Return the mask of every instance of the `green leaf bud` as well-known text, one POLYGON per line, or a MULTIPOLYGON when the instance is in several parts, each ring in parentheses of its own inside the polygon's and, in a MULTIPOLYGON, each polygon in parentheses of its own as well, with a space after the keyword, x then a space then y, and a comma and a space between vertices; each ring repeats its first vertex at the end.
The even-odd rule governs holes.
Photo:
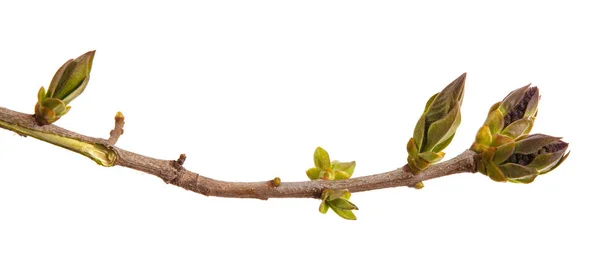
MULTIPOLYGON (((434 164, 442 160, 444 156, 443 150, 449 145, 452 140, 461 121, 461 116, 460 109, 462 104, 464 89, 466 78, 466 73, 464 73, 439 92, 430 97, 426 104, 425 108, 414 129, 413 136, 407 143, 407 150, 408 154, 407 161, 409 167, 412 173, 416 174, 426 169, 429 165, 434 164)), ((422 187, 424 185, 420 182, 416 186, 422 187)))
POLYGON ((345 189, 336 189, 338 190, 324 189, 321 194, 321 203, 319 207, 319 211, 324 214, 325 214, 330 207, 336 214, 345 219, 356 220, 356 216, 351 211, 359 209, 356 205, 349 201, 351 195, 349 191, 345 189))
POLYGON ((352 176, 355 169, 356 163, 355 161, 349 162, 343 162, 335 161, 331 162, 328 152, 324 149, 318 146, 314 153, 313 158, 315 167, 310 168, 306 171, 306 175, 312 180, 322 179, 325 180, 343 180, 348 179, 352 176))
POLYGON ((91 69, 95 51, 90 51, 73 60, 69 60, 58 69, 53 78, 46 92, 43 87, 38 91, 38 101, 35 107, 35 116, 36 122, 40 125, 45 125, 50 124, 56 121, 62 116, 66 114, 70 108, 68 104, 83 92, 89 81, 91 69))

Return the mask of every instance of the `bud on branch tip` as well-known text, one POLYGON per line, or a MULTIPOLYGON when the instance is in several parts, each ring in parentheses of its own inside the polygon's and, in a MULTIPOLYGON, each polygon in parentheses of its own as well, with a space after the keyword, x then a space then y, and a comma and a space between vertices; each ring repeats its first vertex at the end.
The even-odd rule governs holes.
POLYGON ((501 101, 491 107, 484 125, 478 131, 471 149, 481 155, 477 163, 477 170, 497 182, 530 183, 539 175, 547 173, 559 166, 570 155, 567 151, 568 144, 559 138, 542 134, 529 135, 537 115, 538 103, 540 97, 538 88, 527 85, 511 92, 501 101))
POLYGON ((38 92, 38 100, 35 109, 35 116, 36 122, 40 125, 45 125, 53 123, 68 112, 71 107, 67 105, 83 92, 89 81, 91 69, 95 51, 91 51, 82 55, 75 59, 70 59, 59 68, 55 74, 49 86, 47 92, 42 86, 38 92))

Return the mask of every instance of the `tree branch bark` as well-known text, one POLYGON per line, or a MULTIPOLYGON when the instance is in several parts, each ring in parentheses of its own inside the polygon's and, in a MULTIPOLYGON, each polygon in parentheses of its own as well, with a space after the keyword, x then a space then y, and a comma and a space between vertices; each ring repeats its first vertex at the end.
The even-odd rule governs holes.
POLYGON ((476 172, 476 161, 477 153, 467 150, 453 159, 433 165, 424 171, 416 175, 412 174, 407 166, 384 173, 336 181, 327 181, 321 180, 297 182, 282 182, 276 188, 271 180, 260 182, 229 182, 212 179, 187 170, 182 166, 186 155, 181 155, 178 160, 161 160, 134 153, 114 146, 117 137, 113 137, 109 140, 82 135, 54 125, 38 126, 32 115, 25 114, 0 107, 0 127, 13 131, 23 136, 31 136, 79 153, 91 158, 101 165, 108 166, 118 165, 151 174, 163 179, 166 183, 176 185, 185 189, 208 196, 267 199, 272 198, 319 198, 323 189, 348 189, 351 193, 401 186, 410 186, 422 181, 459 173, 476 172))

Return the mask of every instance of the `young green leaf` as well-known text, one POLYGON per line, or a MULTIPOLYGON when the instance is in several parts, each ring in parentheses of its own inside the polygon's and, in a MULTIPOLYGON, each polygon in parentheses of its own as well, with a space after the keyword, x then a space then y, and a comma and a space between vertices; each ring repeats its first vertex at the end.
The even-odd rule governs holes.
POLYGON ((358 210, 358 207, 346 199, 340 198, 336 199, 327 201, 329 205, 333 208, 337 208, 345 210, 358 210))
POLYGON ((355 220, 357 219, 354 213, 350 210, 345 210, 337 208, 331 207, 332 210, 339 216, 345 219, 350 220, 355 220))
POLYGON ((319 179, 321 171, 321 169, 316 167, 312 167, 306 171, 306 174, 310 180, 315 180, 319 179))
POLYGON ((349 162, 345 162, 333 161, 332 164, 332 169, 336 171, 342 171, 348 174, 348 178, 352 176, 356 165, 356 163, 355 161, 349 162))
POLYGON ((323 213, 321 214, 326 214, 329 208, 329 206, 325 200, 323 200, 320 205, 319 208, 319 212, 323 213))
POLYGON ((331 164, 328 152, 322 148, 321 147, 317 147, 314 153, 314 161, 315 167, 323 169, 330 168, 331 168, 331 164))

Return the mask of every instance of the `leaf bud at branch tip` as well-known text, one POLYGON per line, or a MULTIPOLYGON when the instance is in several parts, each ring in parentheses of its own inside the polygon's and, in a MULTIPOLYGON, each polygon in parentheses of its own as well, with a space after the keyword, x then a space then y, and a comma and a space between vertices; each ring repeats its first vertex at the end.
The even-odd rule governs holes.
POLYGON ((118 112, 117 112, 114 118, 115 122, 114 129, 110 131, 110 135, 108 141, 111 145, 115 145, 119 138, 124 132, 124 116, 120 111, 118 112))
POLYGON ((538 103, 540 97, 538 88, 527 85, 511 92, 501 101, 491 107, 484 125, 480 128, 470 149, 480 154, 477 164, 477 170, 497 182, 530 183, 539 175, 547 173, 559 166, 570 155, 567 151, 568 144, 559 138, 542 134, 529 135, 537 115, 538 103))
POLYGON ((123 116, 122 112, 118 111, 115 116, 114 119, 115 117, 115 121, 120 122, 124 121, 124 114, 123 116))
POLYGON ((91 69, 95 51, 91 51, 82 55, 75 59, 70 59, 57 70, 49 86, 47 91, 42 87, 38 92, 38 101, 35 107, 35 118, 38 125, 45 125, 50 124, 56 121, 67 113, 71 107, 67 105, 81 94, 86 87, 89 81, 91 69))

